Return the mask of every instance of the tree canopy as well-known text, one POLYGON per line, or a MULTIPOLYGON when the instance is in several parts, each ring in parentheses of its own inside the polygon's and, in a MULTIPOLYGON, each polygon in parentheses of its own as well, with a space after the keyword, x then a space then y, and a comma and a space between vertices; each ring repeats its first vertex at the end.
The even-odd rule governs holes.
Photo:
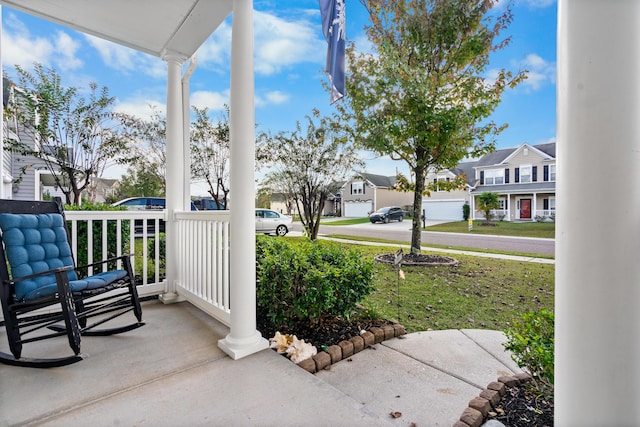
POLYGON ((352 172, 354 167, 361 166, 361 162, 352 146, 348 144, 343 136, 335 132, 326 118, 319 118, 319 112, 315 109, 311 116, 306 116, 306 130, 298 121, 294 131, 281 133, 270 141, 272 169, 265 176, 265 185, 277 185, 278 191, 291 195, 296 204, 303 225, 309 237, 314 241, 317 237, 320 220, 325 203, 330 194, 337 191, 341 182, 352 172))
POLYGON ((16 92, 12 103, 7 110, 7 116, 14 118, 18 125, 17 129, 19 140, 9 140, 13 152, 41 160, 53 178, 56 186, 64 193, 67 204, 80 204, 81 193, 88 188, 93 180, 101 176, 105 168, 117 154, 124 150, 125 143, 114 130, 111 109, 115 101, 106 87, 99 88, 95 82, 90 83, 87 97, 81 95, 84 89, 63 86, 60 75, 55 70, 36 63, 32 72, 16 65, 18 79, 16 92))
POLYGON ((490 118, 506 88, 514 87, 526 76, 524 71, 515 73, 502 69, 490 75, 486 71, 492 53, 507 46, 510 38, 496 39, 513 20, 509 3, 494 9, 494 0, 361 0, 369 15, 370 24, 364 28, 375 51, 361 53, 353 43, 347 49, 348 72, 344 102, 338 104, 334 120, 342 126, 359 146, 407 163, 413 176, 409 179, 400 177, 405 189, 414 190, 411 252, 420 252, 422 196, 430 191, 425 181, 429 172, 455 167, 463 158, 479 156, 494 149, 495 138, 507 125, 494 123, 490 118))

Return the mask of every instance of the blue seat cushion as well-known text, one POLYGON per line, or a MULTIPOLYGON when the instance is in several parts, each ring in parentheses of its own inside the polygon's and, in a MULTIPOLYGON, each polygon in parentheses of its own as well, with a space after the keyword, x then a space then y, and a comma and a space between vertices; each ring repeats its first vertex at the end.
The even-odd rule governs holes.
MULTIPOLYGON (((16 278, 39 273, 61 267, 74 266, 72 255, 62 214, 16 214, 0 213, 0 229, 5 247, 6 257, 11 269, 11 277, 16 278)), ((58 291, 54 275, 50 274, 16 282, 14 291, 17 301, 24 301, 54 294, 58 291)), ((79 282, 76 272, 72 269, 67 272, 72 291, 76 292, 87 288, 90 284, 85 280, 79 282)))

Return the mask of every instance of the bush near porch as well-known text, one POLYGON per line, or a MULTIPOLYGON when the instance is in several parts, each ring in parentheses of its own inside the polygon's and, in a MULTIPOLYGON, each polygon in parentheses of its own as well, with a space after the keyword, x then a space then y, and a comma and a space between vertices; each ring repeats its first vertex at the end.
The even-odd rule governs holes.
POLYGON ((276 325, 290 325, 301 320, 307 320, 311 323, 318 323, 323 316, 349 316, 363 298, 373 291, 373 260, 369 257, 363 257, 358 250, 326 241, 293 240, 263 236, 257 236, 256 242, 257 304, 259 308, 266 310, 268 318, 276 325))

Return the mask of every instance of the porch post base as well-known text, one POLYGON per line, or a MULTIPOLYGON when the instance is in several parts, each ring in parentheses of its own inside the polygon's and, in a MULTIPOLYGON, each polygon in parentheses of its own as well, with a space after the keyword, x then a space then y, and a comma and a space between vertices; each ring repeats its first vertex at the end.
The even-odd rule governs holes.
POLYGON ((256 331, 254 335, 247 339, 242 339, 240 340, 232 338, 229 333, 225 338, 218 341, 218 347, 221 349, 234 360, 237 360, 244 357, 258 352, 268 348, 269 346, 269 342, 261 336, 260 332, 256 331))
POLYGON ((186 300, 185 298, 181 296, 174 292, 165 292, 167 293, 160 294, 158 298, 163 304, 171 304, 184 301, 186 300))

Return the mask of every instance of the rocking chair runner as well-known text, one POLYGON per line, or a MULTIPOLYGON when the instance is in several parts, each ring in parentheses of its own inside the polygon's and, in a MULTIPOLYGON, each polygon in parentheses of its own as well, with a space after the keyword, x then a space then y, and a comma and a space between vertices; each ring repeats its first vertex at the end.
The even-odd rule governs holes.
POLYGON ((74 265, 65 218, 60 199, 51 202, 0 200, 0 274, 0 295, 9 345, 12 355, 0 352, 0 363, 21 366, 44 368, 62 366, 77 362, 87 357, 80 350, 80 335, 111 335, 131 330, 144 325, 129 254, 78 268, 74 265), (67 335, 73 355, 67 357, 42 359, 21 357, 23 344, 67 335), (125 326, 97 330, 93 328, 130 311, 134 312, 137 322, 125 326), (106 271, 87 277, 81 277, 77 271, 90 267, 95 267, 121 259, 125 269, 106 271), (33 313, 42 308, 49 309, 43 314, 33 313), (92 323, 88 324, 88 320, 93 318, 92 323), (64 322, 64 326, 57 323, 64 322))

